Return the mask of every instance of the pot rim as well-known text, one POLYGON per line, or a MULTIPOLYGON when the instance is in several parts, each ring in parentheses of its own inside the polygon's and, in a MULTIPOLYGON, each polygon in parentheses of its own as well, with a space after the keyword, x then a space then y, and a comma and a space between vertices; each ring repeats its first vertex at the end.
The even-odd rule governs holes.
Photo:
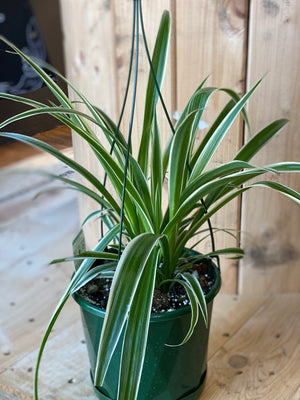
MULTIPOLYGON (((207 295, 205 295, 206 302, 207 304, 211 302, 220 290, 221 282, 220 270, 212 260, 211 258, 203 257, 209 264, 209 268, 211 268, 215 281, 211 289, 207 295)), ((153 323, 167 320, 179 318, 184 315, 190 313, 190 305, 174 310, 162 313, 154 314, 151 315, 150 320, 153 323)), ((92 304, 83 298, 76 292, 72 294, 72 296, 82 309, 87 311, 100 317, 104 318, 106 311, 102 309, 97 306, 92 304)))

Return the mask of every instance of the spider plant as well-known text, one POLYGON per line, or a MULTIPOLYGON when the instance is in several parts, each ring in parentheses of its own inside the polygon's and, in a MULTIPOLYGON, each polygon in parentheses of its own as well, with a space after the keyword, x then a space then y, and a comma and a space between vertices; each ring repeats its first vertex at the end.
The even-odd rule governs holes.
MULTIPOLYGON (((59 314, 70 295, 96 276, 113 277, 98 353, 98 360, 95 375, 95 385, 100 386, 105 376, 113 353, 124 330, 123 347, 128 350, 122 354, 118 400, 136 399, 143 365, 154 289, 167 290, 175 281, 183 285, 190 299, 191 317, 190 328, 182 342, 186 342, 190 337, 199 318, 207 322, 207 312, 205 298, 198 280, 191 274, 180 267, 184 258, 190 259, 187 250, 189 241, 209 223, 209 229, 212 234, 210 218, 232 200, 252 188, 262 186, 278 191, 299 203, 300 194, 285 185, 268 180, 252 180, 266 173, 274 174, 300 171, 300 162, 281 162, 263 166, 255 166, 249 161, 277 133, 286 125, 287 120, 281 119, 273 122, 254 135, 239 151, 232 160, 209 169, 209 163, 234 121, 241 113, 248 124, 244 106, 260 82, 242 97, 229 88, 205 87, 205 79, 192 95, 174 127, 168 116, 170 137, 165 149, 161 148, 160 128, 156 110, 165 69, 170 36, 170 17, 168 12, 163 13, 152 57, 145 99, 144 119, 138 154, 135 158, 131 151, 132 123, 129 128, 128 141, 120 131, 120 121, 116 124, 103 112, 92 104, 69 82, 64 78, 85 108, 86 112, 76 110, 76 106, 34 60, 17 48, 5 38, 0 37, 16 53, 34 69, 57 98, 59 105, 46 104, 21 97, 2 93, 0 97, 27 104, 31 108, 0 123, 1 129, 15 121, 43 113, 49 114, 68 126, 88 144, 115 190, 114 197, 104 184, 82 165, 42 141, 16 133, 1 132, 1 135, 21 141, 49 153, 73 169, 88 182, 90 186, 59 176, 55 176, 70 187, 96 200, 100 209, 87 216, 87 221, 96 216, 106 225, 106 229, 93 251, 86 251, 63 260, 81 260, 49 323, 40 348, 35 376, 35 399, 38 399, 38 371, 45 344, 59 314), (219 91, 224 91, 228 96, 228 101, 207 132, 200 144, 196 146, 195 140, 200 119, 211 97, 219 91), (98 139, 92 128, 92 124, 98 126, 106 137, 110 151, 98 139), (163 185, 168 176, 167 210, 163 211, 163 185), (103 264, 93 267, 95 259, 105 260, 103 264), (106 252, 108 247, 117 248, 116 252, 106 252)), ((134 2, 134 16, 131 67, 134 63, 133 48, 138 46, 139 32, 141 28, 147 54, 149 54, 145 36, 140 2, 134 2)), ((205 256, 212 257, 224 253, 241 255, 243 250, 236 248, 215 250, 211 252, 205 256)), ((135 66, 135 78, 137 73, 138 59, 136 55, 135 66)))

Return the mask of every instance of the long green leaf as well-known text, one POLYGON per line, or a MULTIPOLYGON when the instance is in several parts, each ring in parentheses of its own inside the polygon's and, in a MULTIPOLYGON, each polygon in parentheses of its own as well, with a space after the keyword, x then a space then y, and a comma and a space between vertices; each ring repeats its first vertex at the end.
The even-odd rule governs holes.
MULTIPOLYGON (((71 128, 75 132, 81 136, 90 146, 98 158, 97 149, 101 146, 100 141, 91 129, 87 125, 82 123, 78 124, 71 116, 79 116, 81 121, 86 119, 94 124, 99 125, 110 143, 114 140, 116 143, 115 149, 119 149, 115 153, 122 168, 124 167, 123 159, 122 156, 126 153, 126 148, 113 133, 108 130, 102 123, 100 123, 88 114, 72 108, 59 107, 54 105, 50 106, 39 104, 35 102, 34 109, 31 109, 13 116, 7 119, 0 124, 0 130, 11 123, 30 117, 42 114, 49 114, 71 128)), ((28 105, 28 101, 24 98, 18 96, 18 101, 28 105)))
MULTIPOLYGON (((230 162, 220 165, 202 174, 194 180, 187 185, 182 194, 181 198, 181 202, 183 201, 197 190, 204 184, 215 179, 221 178, 226 176, 244 169, 254 169, 258 167, 243 161, 234 160, 230 162)), ((272 171, 271 167, 269 170, 272 171)))
MULTIPOLYGON (((205 106, 206 102, 204 104, 200 105, 200 101, 203 101, 202 93, 203 87, 208 78, 209 77, 206 77, 194 92, 183 110, 180 115, 176 123, 175 128, 179 126, 190 113, 194 111, 200 111, 200 110, 204 111, 205 106)), ((209 92, 211 89, 213 88, 209 88, 209 92)))
MULTIPOLYGON (((258 174, 254 171, 255 174, 252 176, 250 171, 247 179, 245 181, 243 175, 240 180, 235 180, 235 185, 241 185, 250 180, 250 179, 269 171, 270 172, 280 173, 283 172, 300 172, 300 163, 294 162, 284 162, 282 163, 277 163, 268 165, 262 168, 261 171, 257 170, 258 174)), ((228 184, 221 189, 211 191, 205 200, 207 207, 208 207, 219 199, 223 196, 230 192, 233 188, 228 184)))
POLYGON ((261 81, 259 81, 250 91, 243 96, 241 100, 235 105, 218 126, 206 144, 199 156, 193 168, 190 178, 191 181, 201 174, 205 168, 224 137, 237 116, 243 108, 249 98, 257 87, 261 81))
MULTIPOLYGON (((102 110, 95 106, 91 104, 83 94, 67 79, 56 69, 51 65, 42 60, 37 60, 33 57, 30 58, 37 63, 44 68, 45 68, 54 73, 55 75, 60 77, 76 94, 81 101, 81 103, 85 105, 92 115, 95 120, 96 125, 100 127, 108 138, 108 132, 113 135, 115 139, 117 144, 119 140, 126 150, 127 144, 125 138, 115 124, 102 110)), ((77 102, 72 102, 72 104, 79 103, 77 102)), ((95 134, 91 130, 92 135, 95 134)), ((96 135, 93 136, 96 137, 96 135)))
MULTIPOLYGON (((191 310, 191 316, 189 329, 181 343, 172 344, 167 342, 167 346, 172 347, 177 347, 182 345, 188 341, 192 335, 199 318, 199 308, 196 296, 192 288, 189 283, 185 280, 179 279, 174 279, 170 281, 176 282, 182 285, 184 288, 189 298, 191 310)), ((182 276, 182 273, 178 275, 182 276)))
POLYGON ((42 106, 44 107, 34 108, 12 116, 0 124, 1 129, 7 125, 13 122, 33 116, 37 115, 46 114, 56 116, 57 114, 61 114, 64 116, 69 115, 69 116, 73 115, 77 115, 85 118, 89 120, 95 124, 95 120, 91 117, 84 113, 78 110, 74 109, 67 108, 59 106, 42 106))
POLYGON ((229 191, 257 176, 266 172, 265 168, 256 168, 250 171, 241 171, 209 182, 201 186, 196 190, 181 204, 176 213, 166 226, 164 229, 163 233, 169 236, 172 232, 175 226, 193 210, 198 201, 199 201, 211 192, 224 187, 229 186, 229 191))
POLYGON ((152 144, 151 171, 151 193, 152 203, 154 208, 155 228, 155 232, 159 231, 160 224, 162 216, 162 209, 161 211, 162 203, 162 194, 163 176, 162 165, 161 148, 160 143, 158 122, 156 115, 155 122, 153 127, 152 144))
POLYGON ((183 180, 184 172, 187 167, 187 163, 188 149, 189 149, 193 126, 196 113, 195 111, 186 117, 186 118, 178 128, 175 134, 170 153, 168 186, 169 192, 169 206, 170 220, 176 212, 179 206, 179 203, 182 191, 185 184, 183 180))
POLYGON ((298 204, 300 204, 300 193, 290 188, 289 187, 279 183, 270 181, 260 181, 252 184, 251 183, 251 187, 260 186, 269 188, 274 190, 282 194, 283 194, 298 204))
POLYGON ((107 252, 93 251, 86 251, 81 253, 80 253, 75 256, 67 257, 62 258, 51 261, 51 264, 55 264, 65 262, 77 260, 93 259, 96 260, 96 259, 100 260, 112 260, 117 261, 118 259, 118 255, 114 253, 107 252))
POLYGON ((197 146, 193 155, 190 161, 190 165, 192 169, 193 168, 196 162, 207 143, 217 128, 223 120, 228 113, 232 110, 236 103, 235 101, 231 99, 225 106, 213 123, 199 145, 197 146))
POLYGON ((202 217, 201 215, 193 220, 193 223, 189 227, 189 229, 185 230, 179 238, 176 244, 176 257, 179 257, 182 251, 186 244, 195 234, 207 221, 210 218, 214 215, 227 204, 237 197, 241 194, 250 189, 250 186, 247 187, 244 187, 235 191, 229 195, 223 198, 217 205, 212 208, 211 207, 207 213, 202 212, 202 217))
POLYGON ((119 381, 118 400, 136 399, 138 394, 139 385, 141 377, 146 349, 147 341, 151 312, 156 273, 157 258, 157 254, 153 253, 148 260, 140 279, 132 304, 128 319, 124 338, 121 365, 120 377, 119 381), (131 351, 126 350, 131 349, 131 351))
MULTIPOLYGON (((27 55, 19 49, 11 42, 7 39, 4 36, 0 35, 0 40, 4 42, 11 48, 34 70, 47 86, 58 100, 62 106, 72 108, 72 104, 65 93, 63 91, 51 78, 31 57, 27 55)), ((77 121, 82 122, 81 121, 77 119, 77 121)))
POLYGON ((260 151, 263 146, 269 142, 274 136, 276 134, 288 123, 288 119, 281 119, 276 121, 275 121, 263 129, 250 139, 239 151, 236 155, 234 159, 238 160, 249 161, 256 153, 260 151))
POLYGON ((160 244, 163 262, 162 262, 160 267, 160 271, 164 278, 165 279, 167 279, 173 277, 173 274, 174 268, 172 268, 171 261, 170 249, 170 245, 168 237, 164 235, 164 236, 161 237, 160 244))
POLYGON ((195 277, 188 273, 183 274, 179 273, 176 278, 167 280, 163 282, 174 282, 178 283, 183 286, 189 298, 191 310, 191 316, 189 329, 181 343, 172 344, 167 342, 167 346, 172 347, 177 347, 182 345, 188 341, 192 335, 199 318, 199 307, 201 311, 204 318, 205 323, 207 326, 207 310, 205 298, 199 283, 195 277))
MULTIPOLYGON (((88 272, 94 261, 93 259, 85 259, 75 273, 68 287, 59 302, 49 322, 45 333, 43 337, 42 342, 40 346, 36 364, 35 376, 34 381, 34 394, 35 400, 38 400, 38 386, 39 372, 41 360, 47 341, 54 325, 59 315, 70 295, 73 289, 84 275, 88 272)), ((99 242, 94 249, 96 251, 103 251, 114 237, 119 230, 119 225, 116 225, 113 229, 106 234, 99 242)))
MULTIPOLYGON (((103 191, 102 184, 86 169, 75 161, 66 156, 65 155, 48 144, 38 139, 20 134, 16 133, 4 132, 0 132, 0 136, 6 137, 20 141, 32 146, 38 149, 46 152, 52 155, 62 162, 70 167, 87 179, 92 185, 102 192, 103 191)), ((104 196, 111 198, 108 192, 104 196)))
POLYGON ((234 254, 242 256, 244 255, 244 250, 240 248, 236 247, 231 247, 229 248, 219 249, 215 251, 205 254, 205 256, 210 257, 212 257, 218 255, 230 254, 234 254))
POLYGON ((2 98, 25 104, 29 106, 38 108, 40 107, 44 107, 47 105, 45 104, 32 99, 20 96, 7 93, 4 93, 0 92, 0 98, 2 98))
POLYGON ((296 172, 300 172, 300 162, 280 162, 272 164, 271 164, 267 166, 269 168, 279 173, 283 172, 283 173, 287 172, 289 173, 296 172))
POLYGON ((118 264, 111 288, 104 322, 99 345, 95 375, 95 385, 101 386, 107 371, 110 361, 128 317, 135 294, 140 280, 151 253, 157 244, 161 236, 148 233, 144 233, 139 235, 129 242, 124 251, 118 264))
MULTIPOLYGON (((110 206, 118 212, 119 210, 119 206, 111 195, 98 179, 86 169, 75 161, 65 155, 48 144, 38 139, 27 136, 21 134, 5 132, 0 132, 0 136, 6 137, 20 141, 32 146, 38 149, 46 152, 50 154, 66 165, 67 165, 77 172, 89 181, 104 197, 107 201, 110 206)), ((83 187, 70 182, 71 185, 77 186, 78 190, 83 187)), ((56 178, 67 181, 67 179, 62 177, 56 178)))
MULTIPOLYGON (((112 210, 111 209, 107 209, 103 208, 105 209, 97 210, 93 211, 88 214, 85 218, 81 224, 81 227, 84 227, 88 222, 94 218, 98 218, 102 220, 103 220, 103 216, 106 214, 109 214, 111 217, 111 214, 112 210)), ((116 216, 112 216, 114 219, 115 217, 116 216)), ((116 220, 115 221, 116 223, 116 220)))
MULTIPOLYGON (((144 118, 143 125, 141 142, 139 147, 138 162, 145 176, 147 176, 148 170, 149 151, 150 137, 155 116, 155 110, 158 98, 158 94, 155 82, 152 75, 152 71, 150 71, 146 93, 144 118)), ((159 28, 157 35, 154 49, 152 59, 153 70, 155 74, 157 82, 160 88, 162 83, 165 71, 170 37, 170 15, 166 10, 162 16, 159 28)))
MULTIPOLYGON (((4 42, 16 52, 38 75, 42 79, 45 84, 51 91, 57 99, 62 106, 73 110, 72 104, 65 93, 63 91, 39 65, 29 56, 16 47, 14 44, 1 35, 0 34, 0 39, 4 42)), ((73 120, 75 121, 91 132, 90 128, 81 120, 81 118, 75 115, 73 120)))
MULTIPOLYGON (((177 122, 176 121, 175 130, 180 125, 191 111, 198 110, 199 107, 195 107, 194 104, 194 97, 196 97, 198 92, 203 86, 207 79, 207 77, 200 85, 193 94, 191 98, 186 106, 182 112, 177 122)), ((167 169, 169 161, 169 157, 172 143, 174 136, 172 132, 171 131, 169 139, 167 143, 163 152, 163 176, 165 176, 167 169)))
POLYGON ((90 270, 80 279, 78 281, 76 285, 72 290, 72 294, 76 292, 81 288, 84 286, 93 279, 100 276, 102 278, 109 278, 113 279, 115 269, 116 269, 117 262, 106 262, 106 263, 94 267, 90 270))
POLYGON ((194 94, 191 98, 187 106, 182 115, 177 122, 175 127, 175 131, 177 130, 178 126, 180 126, 186 117, 191 113, 196 112, 194 124, 190 142, 188 161, 190 166, 190 157, 194 148, 195 139, 201 117, 207 105, 210 98, 218 89, 214 87, 207 87, 203 88, 201 83, 200 87, 194 94), (188 114, 185 113, 189 110, 188 114))
POLYGON ((188 273, 183 273, 182 275, 183 279, 184 279, 188 282, 192 289, 197 302, 203 317, 206 327, 208 326, 208 314, 205 296, 202 289, 198 279, 192 274, 188 273))
MULTIPOLYGON (((252 184, 246 187, 241 188, 236 190, 228 195, 223 197, 219 203, 214 207, 210 209, 208 213, 203 213, 203 216, 195 219, 193 225, 189 227, 179 239, 181 241, 176 243, 176 255, 178 258, 181 253, 183 248, 186 244, 193 236, 197 231, 204 223, 221 209, 235 198, 244 192, 252 188, 259 186, 266 187, 275 190, 284 195, 285 195, 298 204, 300 199, 300 194, 292 189, 286 186, 279 183, 268 181, 260 181, 252 184)), ((273 163, 272 167, 276 165, 273 163)), ((294 163, 297 165, 298 163, 294 163)), ((299 171, 299 169, 296 170, 299 171)))
MULTIPOLYGON (((135 225, 131 229, 136 232, 137 232, 138 223, 135 216, 136 210, 132 202, 133 199, 141 216, 141 220, 146 230, 150 231, 153 230, 153 215, 150 214, 152 210, 151 202, 147 196, 147 192, 143 192, 146 197, 142 198, 132 183, 128 179, 127 184, 127 193, 131 196, 126 196, 125 203, 125 209, 130 221, 135 221, 135 225), (146 198, 148 200, 146 204, 145 203, 146 198)), ((41 141, 23 135, 10 133, 2 133, 1 131, 0 135, 13 138, 34 146, 53 155, 68 165, 72 164, 72 168, 80 173, 96 186, 94 182, 97 182, 97 187, 106 197, 108 196, 110 203, 116 204, 112 197, 101 183, 90 173, 83 167, 74 161, 72 161, 52 147, 41 141)), ((123 180, 123 170, 97 140, 87 134, 81 130, 81 134, 88 143, 92 146, 102 165, 109 177, 119 196, 122 196, 123 180)), ((31 115, 39 112, 40 110, 33 109, 22 114, 31 115)), ((60 112, 62 108, 55 108, 55 113, 60 112)), ((142 185, 143 176, 139 175, 140 181, 142 185)), ((80 112, 73 110, 74 114, 80 114, 80 112)), ((145 181, 143 186, 145 189, 145 181)))

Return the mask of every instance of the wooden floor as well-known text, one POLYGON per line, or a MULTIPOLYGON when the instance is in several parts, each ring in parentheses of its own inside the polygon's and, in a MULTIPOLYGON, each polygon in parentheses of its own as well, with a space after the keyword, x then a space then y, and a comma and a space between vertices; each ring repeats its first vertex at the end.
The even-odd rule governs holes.
MULTIPOLYGON (((31 174, 11 174, 14 169, 22 167, 34 168, 38 167, 59 174, 72 175, 72 171, 68 170, 48 157, 35 155, 0 169, 0 246, 1 250, 0 279, 1 298, 0 305, 0 400, 33 400, 32 384, 37 350, 50 317, 69 280, 72 270, 72 264, 48 265, 50 260, 71 254, 71 241, 78 229, 76 194, 69 190, 46 191, 35 200, 31 200, 36 193, 57 185, 50 177, 31 174)), ((300 294, 288 294, 262 298, 233 296, 221 294, 215 300, 210 343, 207 383, 201 400, 216 400, 300 400, 300 294)), ((40 382, 40 399, 45 400, 88 400, 95 399, 89 376, 89 367, 78 309, 74 301, 68 301, 47 345, 41 367, 40 382)))

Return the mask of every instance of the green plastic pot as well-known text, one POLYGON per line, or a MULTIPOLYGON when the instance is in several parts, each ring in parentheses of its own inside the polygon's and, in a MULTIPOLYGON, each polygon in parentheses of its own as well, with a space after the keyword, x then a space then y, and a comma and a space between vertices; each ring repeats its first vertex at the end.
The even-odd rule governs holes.
MULTIPOLYGON (((210 323, 214 298, 218 292, 221 284, 220 273, 219 269, 211 260, 207 260, 215 280, 214 286, 206 297, 209 324, 207 329, 201 315, 191 339, 182 346, 171 347, 166 345, 180 344, 188 330, 190 322, 190 305, 178 310, 160 314, 155 314, 151 316, 146 354, 139 391, 138 400, 192 400, 198 398, 204 387, 207 368, 207 352, 210 323)), ((80 306, 84 331, 91 367, 91 377, 93 382, 99 340, 105 315, 105 311, 89 303, 77 294, 74 294, 74 298, 80 306)), ((95 392, 99 400, 115 400, 117 396, 117 388, 121 349, 121 339, 112 358, 104 383, 102 387, 95 387, 95 392)))

